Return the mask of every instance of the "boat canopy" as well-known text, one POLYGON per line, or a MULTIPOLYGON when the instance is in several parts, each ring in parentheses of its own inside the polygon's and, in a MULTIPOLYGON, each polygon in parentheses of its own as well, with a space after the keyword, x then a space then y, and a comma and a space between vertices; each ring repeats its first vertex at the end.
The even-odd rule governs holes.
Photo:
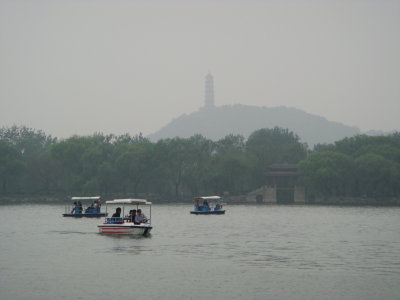
POLYGON ((71 200, 98 200, 102 197, 98 196, 93 196, 95 197, 72 197, 71 200))
POLYGON ((222 198, 219 196, 201 196, 199 197, 195 197, 195 199, 210 200, 218 200, 222 198))
POLYGON ((125 204, 140 205, 138 204, 147 205, 152 205, 152 203, 147 201, 146 199, 116 199, 112 200, 106 201, 106 204, 125 204))

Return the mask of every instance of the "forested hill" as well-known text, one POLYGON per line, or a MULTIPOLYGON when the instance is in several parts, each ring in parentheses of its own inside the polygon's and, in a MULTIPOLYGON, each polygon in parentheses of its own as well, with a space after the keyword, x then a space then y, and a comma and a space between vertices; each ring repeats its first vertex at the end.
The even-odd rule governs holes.
POLYGON ((360 130, 356 127, 347 126, 340 123, 329 121, 325 118, 307 113, 298 109, 285 107, 260 107, 244 105, 231 105, 207 108, 202 108, 197 111, 187 115, 185 114, 175 119, 155 133, 147 136, 153 141, 165 138, 180 137, 186 138, 196 134, 200 134, 213 140, 217 140, 222 138, 229 134, 238 134, 242 135, 246 138, 254 131, 261 128, 272 128, 276 126, 289 129, 298 135, 302 142, 306 142, 311 147, 318 143, 331 143, 346 137, 350 137, 360 133, 360 130))

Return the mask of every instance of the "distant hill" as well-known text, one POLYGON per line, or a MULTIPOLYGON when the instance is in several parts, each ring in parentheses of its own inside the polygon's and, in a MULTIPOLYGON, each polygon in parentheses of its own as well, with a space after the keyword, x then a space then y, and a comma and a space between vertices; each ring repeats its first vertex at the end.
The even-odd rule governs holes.
POLYGON ((165 138, 180 137, 186 138, 196 134, 200 134, 213 140, 217 140, 222 138, 229 134, 240 134, 247 138, 253 131, 263 128, 272 128, 276 126, 287 128, 295 133, 300 137, 302 142, 306 142, 311 147, 318 143, 331 143, 340 139, 358 134, 360 134, 360 130, 356 127, 347 126, 340 123, 329 121, 322 117, 310 114, 295 108, 283 107, 260 107, 244 105, 226 105, 228 106, 210 107, 203 107, 196 111, 190 114, 186 114, 174 119, 168 124, 155 133, 149 135, 150 140, 155 141, 165 138))
POLYGON ((385 136, 393 134, 398 131, 393 130, 391 131, 374 130, 371 130, 367 131, 363 134, 370 136, 385 136))

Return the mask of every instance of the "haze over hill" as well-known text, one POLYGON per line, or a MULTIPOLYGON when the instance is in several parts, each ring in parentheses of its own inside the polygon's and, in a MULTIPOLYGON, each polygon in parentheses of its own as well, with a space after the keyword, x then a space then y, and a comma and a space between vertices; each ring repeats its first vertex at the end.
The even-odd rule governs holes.
POLYGON ((362 133, 359 128, 345 125, 340 123, 329 121, 322 117, 310 114, 298 109, 281 106, 279 107, 261 107, 246 105, 227 105, 223 106, 205 106, 194 112, 189 114, 184 114, 173 120, 156 132, 147 136, 154 141, 162 138, 183 137, 189 137, 195 134, 200 134, 213 140, 217 140, 224 137, 229 134, 240 134, 246 137, 254 131, 261 128, 271 128, 276 126, 289 129, 298 135, 302 142, 306 142, 311 147, 318 143, 331 143, 340 139, 362 133))
POLYGON ((23 125, 42 130, 58 138, 102 132, 106 134, 142 133, 146 136, 157 131, 173 118, 195 111, 202 105, 203 85, 202 78, 209 69, 215 76, 216 100, 218 106, 240 104, 263 107, 295 107, 303 111, 345 124, 359 127, 361 131, 376 130, 386 131, 400 130, 400 90, 399 86, 400 70, 400 1, 334 1, 253 0, 245 1, 129 1, 125 0, 105 1, 80 0, 70 1, 41 0, 37 1, 6 1, 0 1, 0 126, 23 125))

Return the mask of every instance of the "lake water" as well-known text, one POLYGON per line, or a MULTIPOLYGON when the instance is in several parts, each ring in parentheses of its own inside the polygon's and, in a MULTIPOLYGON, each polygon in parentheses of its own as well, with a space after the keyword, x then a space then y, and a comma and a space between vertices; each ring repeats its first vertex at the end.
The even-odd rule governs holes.
POLYGON ((97 233, 97 225, 102 219, 81 219, 63 218, 64 207, 59 205, 16 205, 12 206, 0 206, 0 299, 231 299, 400 299, 400 207, 271 206, 229 205, 225 215, 215 216, 197 216, 188 214, 193 206, 185 205, 153 205, 152 214, 153 231, 150 237, 142 238, 106 236, 97 233))

